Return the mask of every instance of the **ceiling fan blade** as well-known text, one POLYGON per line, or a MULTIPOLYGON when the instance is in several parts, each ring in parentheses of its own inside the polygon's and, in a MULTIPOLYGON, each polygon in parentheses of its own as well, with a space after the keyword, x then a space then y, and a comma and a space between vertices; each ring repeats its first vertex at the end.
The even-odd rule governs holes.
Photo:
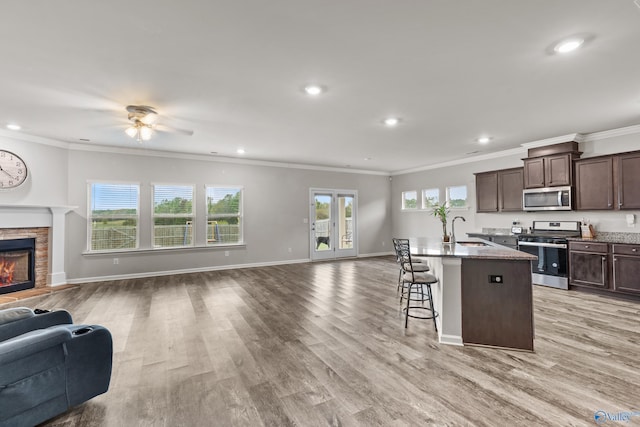
POLYGON ((160 124, 156 124, 158 125, 154 125, 154 129, 158 130, 159 131, 173 133, 191 136, 194 134, 194 131, 185 129, 175 128, 160 124))

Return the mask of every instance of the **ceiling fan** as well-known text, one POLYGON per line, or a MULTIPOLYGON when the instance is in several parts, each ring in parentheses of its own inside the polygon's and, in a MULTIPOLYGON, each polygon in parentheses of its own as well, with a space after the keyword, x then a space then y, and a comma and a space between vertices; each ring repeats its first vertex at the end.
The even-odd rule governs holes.
POLYGON ((126 134, 131 137, 136 139, 139 143, 150 140, 155 130, 166 132, 178 133, 190 136, 194 133, 192 130, 177 129, 156 123, 158 118, 158 112, 152 107, 144 105, 128 105, 126 109, 128 113, 128 118, 131 124, 125 131, 126 134))

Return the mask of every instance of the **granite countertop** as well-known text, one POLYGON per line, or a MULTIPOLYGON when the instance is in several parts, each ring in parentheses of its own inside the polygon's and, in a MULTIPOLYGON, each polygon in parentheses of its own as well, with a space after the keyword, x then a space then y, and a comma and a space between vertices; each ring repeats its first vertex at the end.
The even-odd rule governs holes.
POLYGON ((573 241, 596 242, 606 243, 631 244, 640 244, 640 233, 622 233, 605 232, 601 233, 597 233, 594 238, 580 238, 582 237, 569 238, 566 240, 573 241))
POLYGON ((465 233, 470 237, 484 236, 497 237, 512 237, 517 239, 518 235, 518 234, 507 233, 499 232, 467 232, 469 233, 465 233))
POLYGON ((460 239, 454 244, 443 244, 440 239, 435 238, 417 237, 415 238, 410 238, 411 254, 418 256, 429 256, 442 257, 463 258, 488 259, 537 260, 536 256, 477 238, 470 238, 460 239), (468 242, 472 244, 477 244, 480 246, 465 246, 463 242, 468 242))

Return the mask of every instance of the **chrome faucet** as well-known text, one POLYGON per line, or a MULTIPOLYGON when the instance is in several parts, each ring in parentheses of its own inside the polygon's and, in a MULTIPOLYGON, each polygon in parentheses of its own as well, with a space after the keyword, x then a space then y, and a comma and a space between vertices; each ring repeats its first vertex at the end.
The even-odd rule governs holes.
POLYGON ((463 217, 461 216, 457 216, 452 219, 451 228, 452 233, 451 240, 451 241, 454 245, 456 241, 455 232, 455 223, 456 219, 462 219, 464 223, 467 220, 463 217))

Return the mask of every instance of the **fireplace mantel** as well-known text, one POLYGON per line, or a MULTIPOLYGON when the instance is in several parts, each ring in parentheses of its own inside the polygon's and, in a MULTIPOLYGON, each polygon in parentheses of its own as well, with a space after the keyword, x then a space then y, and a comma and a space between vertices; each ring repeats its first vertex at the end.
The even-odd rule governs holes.
POLYGON ((15 228, 50 227, 49 250, 49 271, 47 277, 47 284, 53 286, 66 284, 66 275, 64 262, 65 258, 65 215, 72 210, 78 208, 74 206, 15 205, 0 205, 0 229, 15 228))

